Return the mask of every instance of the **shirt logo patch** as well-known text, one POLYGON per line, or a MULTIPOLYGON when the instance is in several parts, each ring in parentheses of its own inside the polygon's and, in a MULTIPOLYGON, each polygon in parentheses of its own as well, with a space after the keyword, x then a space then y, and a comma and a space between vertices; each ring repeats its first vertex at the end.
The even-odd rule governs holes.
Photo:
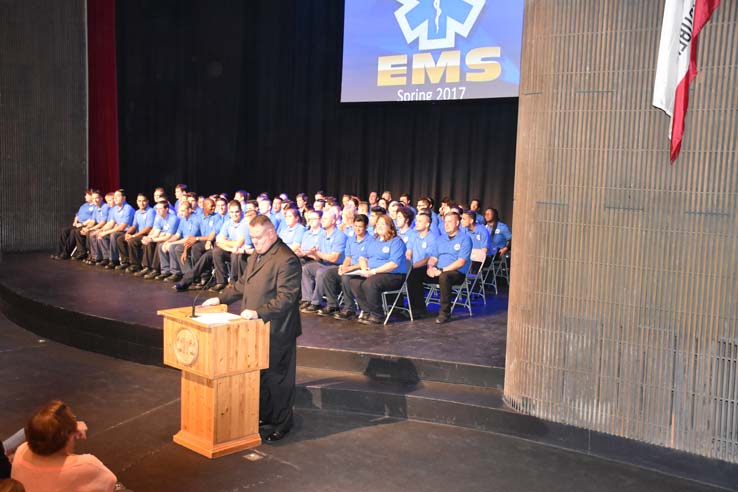
POLYGON ((427 248, 427 244, 426 241, 423 241, 421 246, 422 246, 423 249, 426 249, 427 248))
POLYGON ((455 244, 453 249, 456 251, 459 251, 461 247, 459 243, 455 244))
POLYGON ((500 230, 499 228, 495 230, 495 234, 500 234, 500 230))
POLYGON ((479 234, 477 234, 476 237, 477 240, 481 240, 481 235, 479 234))
POLYGON ((390 247, 388 246, 386 246, 382 248, 382 252, 385 253, 389 253, 390 251, 390 247))

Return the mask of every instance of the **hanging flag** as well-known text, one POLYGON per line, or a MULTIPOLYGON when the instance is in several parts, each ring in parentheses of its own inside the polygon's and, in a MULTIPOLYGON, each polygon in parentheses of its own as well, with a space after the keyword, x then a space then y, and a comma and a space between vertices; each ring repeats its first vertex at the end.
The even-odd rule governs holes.
POLYGON ((689 97, 689 86, 697 74, 696 61, 698 35, 721 0, 666 0, 664 12, 654 88, 653 105, 663 110, 671 117, 670 148, 670 158, 672 162, 679 156, 684 129, 684 123, 689 97))

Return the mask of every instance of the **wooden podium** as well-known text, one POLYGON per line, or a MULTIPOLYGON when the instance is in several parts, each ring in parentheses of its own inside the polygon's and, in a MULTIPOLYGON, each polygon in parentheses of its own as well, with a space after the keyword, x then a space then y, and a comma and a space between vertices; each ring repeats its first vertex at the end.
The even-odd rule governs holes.
POLYGON ((192 307, 161 310, 156 313, 164 317, 164 364, 181 370, 181 430, 172 437, 175 442, 209 458, 214 458, 260 445, 261 439, 258 431, 260 370, 268 368, 269 352, 269 326, 261 320, 247 320, 227 312, 227 305, 197 309, 198 317, 191 319, 192 307))

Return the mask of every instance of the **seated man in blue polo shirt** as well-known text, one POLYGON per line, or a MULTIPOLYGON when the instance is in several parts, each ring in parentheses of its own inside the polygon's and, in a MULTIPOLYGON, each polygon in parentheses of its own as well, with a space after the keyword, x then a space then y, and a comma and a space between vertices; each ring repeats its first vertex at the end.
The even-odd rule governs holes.
POLYGON ((425 297, 423 283, 426 279, 427 264, 431 256, 436 255, 436 247, 438 236, 435 232, 431 230, 432 225, 431 210, 422 210, 418 214, 415 220, 415 234, 410 240, 408 244, 408 252, 412 261, 412 270, 408 278, 408 286, 409 302, 412 308, 414 318, 420 319, 428 316, 428 312, 425 304, 425 297))
MULTIPOLYGON (((307 224, 307 228, 303 235, 302 240, 299 247, 294 250, 296 255, 300 258, 302 266, 312 261, 316 261, 317 257, 312 251, 318 247, 322 230, 321 224, 322 212, 320 211, 308 210, 305 216, 307 224)), ((301 301, 301 307, 306 307, 309 303, 309 299, 301 301)))
POLYGON ((327 300, 326 306, 319 310, 318 314, 324 316, 332 315, 335 319, 349 320, 356 317, 352 298, 350 294, 349 273, 361 269, 360 258, 367 256, 366 246, 374 239, 367 234, 366 229, 368 225, 368 217, 362 213, 354 218, 353 229, 354 235, 347 239, 343 262, 340 266, 328 268, 323 276, 323 291, 327 300), (344 294, 342 305, 343 309, 339 312, 338 307, 338 296, 343 290, 344 294))
POLYGON ((202 255, 208 250, 212 249, 216 235, 219 233, 225 218, 215 211, 215 201, 208 197, 203 199, 202 211, 200 217, 200 234, 186 238, 182 244, 175 247, 175 253, 179 258, 183 273, 189 271, 199 260, 202 255))
POLYGON ((311 250, 316 260, 305 264, 302 268, 302 300, 310 303, 300 311, 309 313, 316 312, 320 309, 323 295, 323 276, 329 267, 338 265, 343 262, 346 243, 346 236, 336 226, 337 216, 334 211, 328 210, 322 216, 321 221, 322 231, 318 245, 311 250))
POLYGON ((489 233, 485 227, 477 224, 476 219, 476 213, 472 210, 468 210, 463 213, 462 217, 461 226, 466 232, 472 240, 472 251, 471 256, 473 271, 475 274, 486 263, 487 257, 489 239, 489 233))
POLYGON ((108 223, 112 226, 110 228, 106 228, 98 234, 98 240, 102 254, 104 259, 103 264, 106 269, 114 269, 119 263, 119 253, 117 245, 118 238, 125 235, 125 231, 132 226, 135 214, 135 211, 131 205, 127 203, 124 190, 120 189, 115 192, 113 197, 114 205, 111 210, 108 223))
POLYGON ((120 258, 120 264, 115 270, 123 270, 128 273, 134 273, 141 270, 142 242, 143 238, 150 233, 153 228, 154 221, 156 216, 154 209, 149 206, 148 198, 140 192, 137 197, 137 203, 138 209, 135 214, 133 224, 126 230, 125 234, 118 237, 117 242, 118 250, 120 258))
POLYGON ((80 230, 80 235, 87 238, 88 257, 85 263, 89 265, 95 265, 103 260, 102 256, 99 250, 99 243, 96 236, 107 227, 108 221, 112 214, 111 207, 113 200, 113 194, 108 192, 105 196, 105 202, 99 192, 97 195, 93 194, 96 205, 93 215, 96 223, 90 227, 86 227, 80 230))
POLYGON ((159 245, 159 253, 161 272, 155 279, 177 283, 182 279, 183 274, 179 256, 175 250, 175 246, 182 245, 189 239, 200 235, 200 227, 201 221, 199 216, 193 213, 191 204, 187 199, 180 202, 178 213, 180 219, 177 231, 165 241, 159 245))
POLYGON ((142 239, 143 256, 142 263, 143 269, 138 272, 134 273, 134 276, 141 276, 146 279, 154 279, 160 274, 160 270, 159 250, 158 245, 166 241, 177 231, 179 224, 179 218, 176 213, 171 211, 168 200, 162 199, 156 204, 155 209, 157 215, 152 229, 150 233, 142 239))
POLYGON ((426 271, 427 281, 440 284, 440 307, 438 315, 435 321, 439 324, 445 323, 449 320, 451 312, 451 302, 452 286, 461 284, 465 279, 466 274, 469 268, 472 248, 472 241, 468 234, 460 233, 459 229, 460 223, 460 216, 454 212, 447 212, 444 217, 444 224, 445 234, 440 235, 438 239, 435 254, 429 258, 426 271))
POLYGON ((69 258, 75 247, 76 242, 75 237, 75 232, 85 226, 89 226, 94 225, 93 213, 95 208, 92 196, 92 189, 87 189, 84 196, 85 202, 79 208, 74 218, 72 225, 63 229, 60 235, 58 244, 55 252, 50 258, 57 260, 64 260, 69 258))
POLYGON ((213 251, 213 263, 215 267, 216 284, 210 290, 218 293, 227 286, 229 277, 228 270, 228 263, 230 263, 231 282, 237 281, 238 272, 242 270, 237 264, 245 259, 245 254, 250 254, 253 250, 248 229, 248 223, 244 220, 244 216, 239 202, 232 200, 228 207, 229 219, 224 222, 220 232, 216 237, 216 246, 213 251))

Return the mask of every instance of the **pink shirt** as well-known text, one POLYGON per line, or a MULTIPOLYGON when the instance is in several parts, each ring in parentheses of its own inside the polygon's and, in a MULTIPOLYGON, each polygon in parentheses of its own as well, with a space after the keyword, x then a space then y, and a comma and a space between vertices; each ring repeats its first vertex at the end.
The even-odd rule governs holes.
POLYGON ((12 466, 11 477, 23 484, 27 492, 113 492, 117 480, 115 475, 94 456, 89 454, 71 455, 65 458, 63 462, 51 464, 39 463, 39 459, 31 463, 32 452, 28 447, 27 443, 23 443, 16 451, 12 466))

